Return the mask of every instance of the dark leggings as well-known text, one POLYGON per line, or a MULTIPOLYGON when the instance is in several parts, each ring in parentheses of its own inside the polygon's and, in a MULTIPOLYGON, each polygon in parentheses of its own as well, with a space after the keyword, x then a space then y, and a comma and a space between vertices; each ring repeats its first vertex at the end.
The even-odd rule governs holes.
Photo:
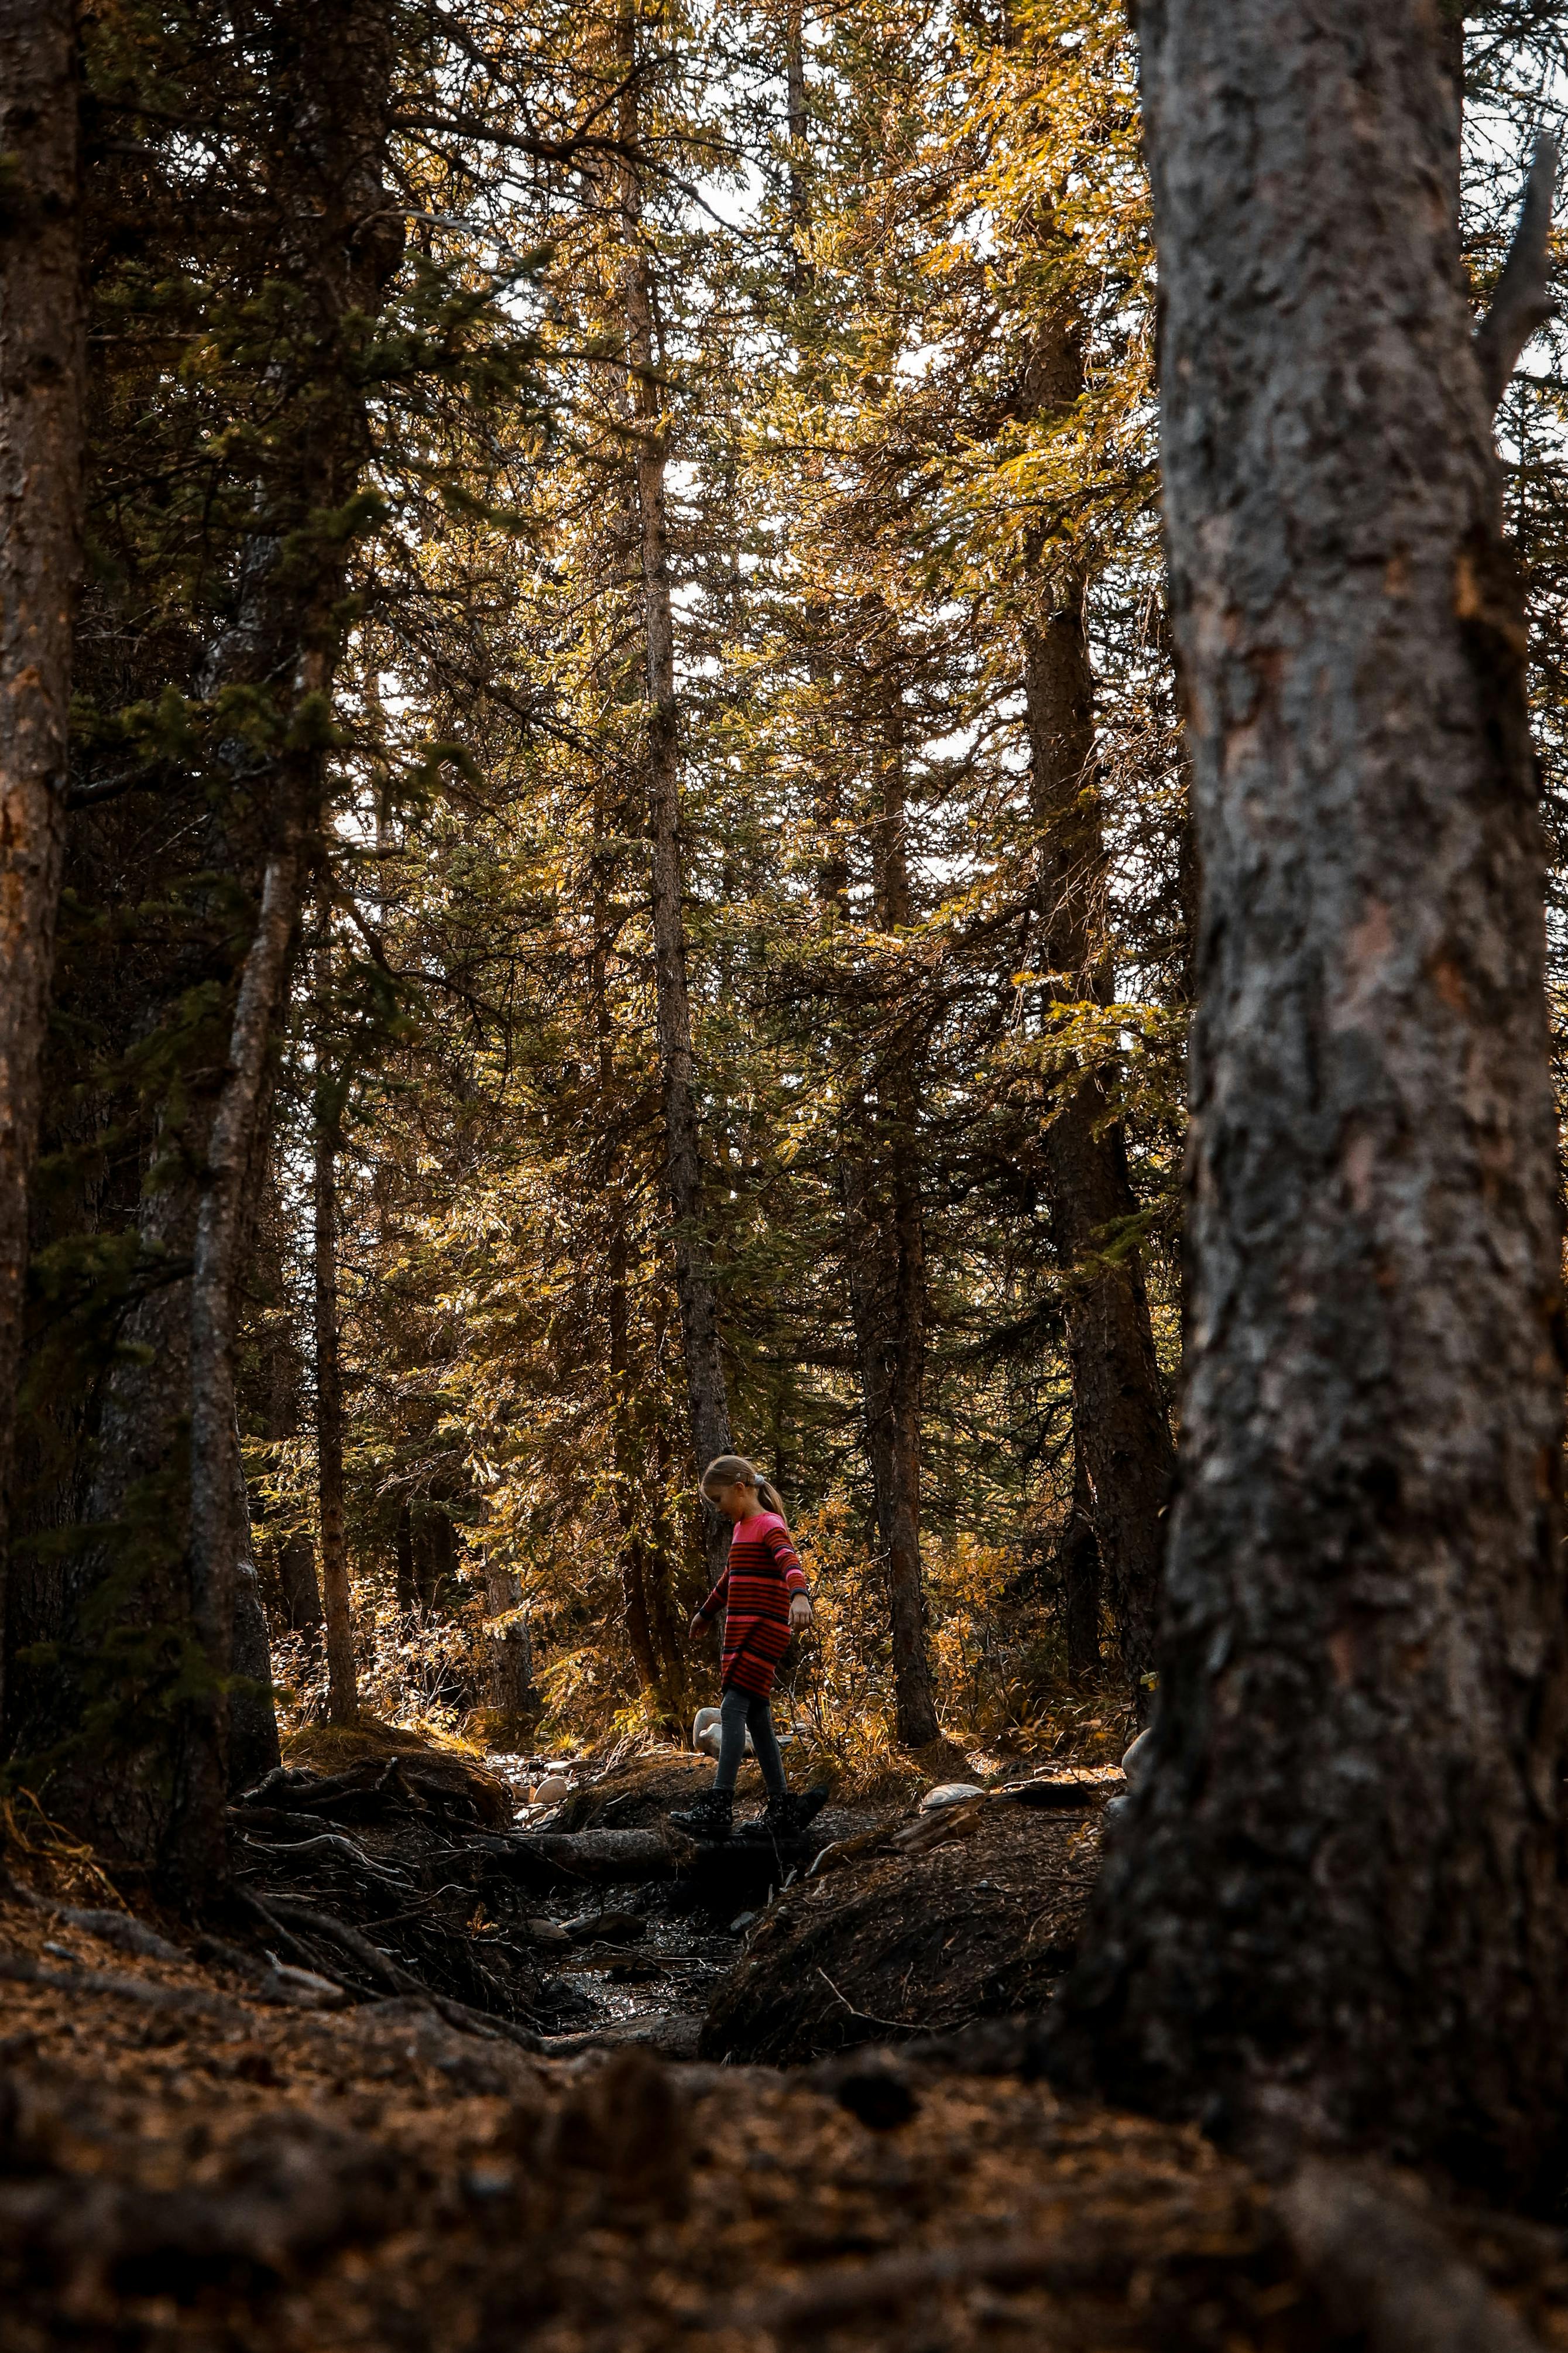
POLYGON ((784 1796, 787 1785, 767 1698, 751 1694, 736 1686, 723 1690, 721 1706, 721 1750, 713 1788, 720 1792, 733 1791, 743 1756, 746 1732, 750 1729, 755 1756, 765 1787, 771 1795, 784 1796))

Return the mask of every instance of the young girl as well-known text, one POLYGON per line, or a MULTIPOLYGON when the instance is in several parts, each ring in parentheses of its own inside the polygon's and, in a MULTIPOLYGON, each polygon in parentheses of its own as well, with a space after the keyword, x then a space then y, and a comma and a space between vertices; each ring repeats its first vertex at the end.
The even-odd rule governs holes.
POLYGON ((721 1605, 725 1604, 721 1682, 721 1752, 714 1785, 691 1808, 670 1814, 674 1825, 700 1836, 723 1840, 731 1829, 733 1793, 748 1730, 769 1797, 760 1828, 773 1837, 795 1835, 826 1801, 826 1790, 789 1797, 768 1701, 776 1670, 793 1631, 811 1622, 812 1606, 805 1577, 791 1540, 776 1492, 746 1459, 726 1454, 710 1462, 701 1481, 703 1493, 733 1523, 728 1568, 691 1620, 691 1639, 699 1640, 721 1605))

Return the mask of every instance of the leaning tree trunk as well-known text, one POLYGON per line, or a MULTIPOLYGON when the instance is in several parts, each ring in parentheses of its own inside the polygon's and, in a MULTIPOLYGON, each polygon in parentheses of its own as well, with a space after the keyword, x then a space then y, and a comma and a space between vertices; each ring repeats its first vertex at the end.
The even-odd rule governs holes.
POLYGON ((281 841, 268 865, 255 935, 242 969, 229 1044, 228 1065, 209 1136, 205 1186, 196 1224, 190 1287, 190 1522, 193 1631, 205 1657, 208 1680, 192 1697, 175 1829, 166 1862, 179 1891, 195 1902, 215 1894, 226 1883, 230 1713, 227 1680, 234 1669, 235 1620, 240 1595, 240 1559, 249 1566, 250 1545, 236 1415, 233 1362, 235 1313, 246 1208, 246 1180, 252 1165, 277 1012, 283 997, 299 892, 300 848, 294 825, 286 822, 281 841))
MULTIPOLYGON (((1082 1465, 1110 1609, 1117 1630, 1123 1671, 1141 1720, 1147 1711, 1161 1576, 1163 1522, 1175 1462, 1140 1256, 1127 1238, 1137 1211, 1122 1135, 1100 1072, 1069 1064, 1058 1079, 1058 1098, 1043 1137, 1054 1242, 1062 1273, 1076 1460, 1082 1465)), ((1025 689, 1031 755, 1031 811, 1038 832, 1038 952, 1056 1006, 1112 1002, 1113 978, 1108 943, 1110 868, 1098 792, 1093 679, 1084 633, 1084 576, 1076 568, 1052 585, 1042 617, 1025 631, 1025 689)), ((1035 415, 1064 415, 1084 390, 1081 343, 1072 318, 1062 311, 1046 324, 1033 357, 1026 396, 1035 415)))
MULTIPOLYGON (((647 797, 657 1021, 666 1133, 666 1175, 673 1219, 673 1245, 690 1428, 699 1472, 731 1445, 725 1379, 719 1343, 717 1297, 707 1238, 687 961, 679 795, 679 726, 666 501, 667 448, 655 357, 650 270, 643 232, 637 165, 628 161, 623 171, 621 206, 625 249, 625 323, 631 380, 646 640, 647 731, 647 797)), ((620 112, 621 138, 635 149, 638 133, 631 16, 622 18, 626 84, 620 112)), ((731 1530, 717 1514, 702 1504, 708 1566, 715 1580, 727 1565, 731 1530)))
POLYGON ((27 1255, 29 1184, 37 1145, 40 1079, 62 869, 72 623, 80 566, 84 330, 80 280, 76 10, 72 0, 0 0, 0 139, 7 179, 0 216, 0 1706, 4 1701, 8 1494, 27 1255))
POLYGON ((1527 2183, 1561 2155, 1568 2032, 1562 1790, 1568 1740, 1568 1652, 1559 1523, 1564 1365, 1555 1139, 1543 976, 1543 846, 1528 729, 1521 587, 1503 535, 1489 407, 1529 314, 1518 303, 1473 346, 1447 201, 1457 106, 1422 1, 1144 0, 1140 26, 1163 311, 1163 444, 1173 604, 1189 701, 1205 892, 1192 1091, 1189 1366, 1152 1767, 1112 1841, 1066 2013, 1066 2047, 1113 2096, 1252 2128, 1383 2147, 1527 2183))

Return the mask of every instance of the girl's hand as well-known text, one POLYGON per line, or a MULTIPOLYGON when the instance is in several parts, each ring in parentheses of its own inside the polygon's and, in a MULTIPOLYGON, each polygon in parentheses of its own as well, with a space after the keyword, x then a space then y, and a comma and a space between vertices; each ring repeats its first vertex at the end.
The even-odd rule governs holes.
POLYGON ((709 1620, 699 1611, 692 1616, 689 1630, 690 1640, 695 1642, 700 1640, 709 1629, 709 1620))
POLYGON ((789 1612, 789 1622, 792 1632, 801 1630, 811 1623, 813 1615, 812 1602, 805 1594, 798 1592, 792 1597, 789 1612))

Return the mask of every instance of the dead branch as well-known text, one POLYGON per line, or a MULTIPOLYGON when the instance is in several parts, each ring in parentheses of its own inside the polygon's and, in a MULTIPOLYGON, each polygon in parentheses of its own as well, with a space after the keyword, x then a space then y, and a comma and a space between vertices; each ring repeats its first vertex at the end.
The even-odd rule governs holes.
POLYGON ((1473 340, 1489 407, 1495 410, 1528 342, 1552 313, 1547 279, 1547 261, 1558 153, 1556 142, 1543 133, 1537 141, 1515 235, 1491 304, 1473 340))

